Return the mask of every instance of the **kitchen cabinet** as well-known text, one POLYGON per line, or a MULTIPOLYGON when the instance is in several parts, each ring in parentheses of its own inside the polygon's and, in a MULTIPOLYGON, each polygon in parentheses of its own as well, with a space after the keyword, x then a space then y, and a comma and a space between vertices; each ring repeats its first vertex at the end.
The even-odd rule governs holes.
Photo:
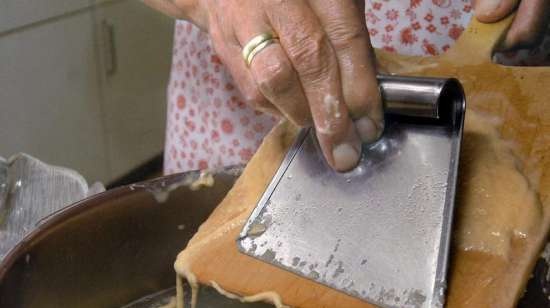
POLYGON ((20 152, 25 152, 46 162, 72 168, 80 172, 89 180, 108 180, 109 174, 105 145, 105 139, 100 100, 101 96, 92 16, 91 11, 78 14, 5 35, 0 38, 0 156, 7 156, 20 152))
POLYGON ((57 18, 66 14, 71 14, 83 9, 85 9, 91 5, 91 0, 39 0, 0 0, 0 32, 12 31, 21 27, 30 26, 35 23, 44 21, 53 18, 57 18))
POLYGON ((108 183, 135 168, 161 152, 164 140, 165 96, 170 64, 173 20, 146 7, 141 1, 127 0, 51 0, 43 1, 19 0, 0 0, 0 156, 7 156, 19 152, 25 152, 48 163, 69 167, 81 173, 90 182, 99 180, 108 183))
POLYGON ((101 60, 103 64, 102 77, 102 87, 104 91, 104 104, 107 150, 112 177, 119 177, 137 165, 141 164, 162 151, 164 143, 164 137, 166 105, 166 90, 171 62, 173 21, 140 3, 133 1, 122 1, 99 7, 96 12, 96 22, 102 46, 101 60))

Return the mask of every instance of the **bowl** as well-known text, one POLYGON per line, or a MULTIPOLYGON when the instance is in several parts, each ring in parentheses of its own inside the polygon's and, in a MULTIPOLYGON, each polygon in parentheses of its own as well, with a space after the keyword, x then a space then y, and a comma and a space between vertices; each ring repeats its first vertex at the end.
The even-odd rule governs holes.
MULTIPOLYGON (((201 176, 197 171, 164 177, 107 191, 76 203, 54 214, 41 224, 13 249, 8 254, 0 265, 0 308, 36 307, 47 308, 74 307, 83 308, 122 307, 142 297, 171 288, 175 285, 175 273, 172 265, 177 255, 185 246, 200 225, 208 216, 232 186, 239 174, 239 169, 232 168, 213 174, 214 185, 191 190, 190 184, 201 176)), ((202 301, 213 307, 252 307, 225 299, 213 292, 206 290, 201 293, 202 301)))

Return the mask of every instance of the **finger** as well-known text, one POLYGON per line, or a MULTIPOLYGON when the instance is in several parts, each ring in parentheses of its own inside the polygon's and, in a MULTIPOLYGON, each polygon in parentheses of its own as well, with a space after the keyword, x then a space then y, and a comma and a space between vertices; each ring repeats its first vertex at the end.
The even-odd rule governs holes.
POLYGON ((362 142, 372 142, 378 138, 383 128, 383 111, 381 98, 376 77, 375 59, 364 19, 364 10, 363 5, 358 5, 357 0, 311 0, 311 4, 326 32, 336 54, 342 85, 344 99, 352 115, 356 120, 356 127, 362 142))
POLYGON ((227 29, 227 27, 221 27, 221 25, 214 25, 210 32, 216 52, 229 71, 243 98, 248 105, 257 110, 279 116, 281 115, 278 109, 269 102, 263 95, 258 88, 241 55, 241 49, 236 37, 220 29, 227 29))
POLYGON ((482 22, 486 23, 490 23, 498 21, 504 18, 510 14, 517 6, 520 0, 474 0, 474 12, 477 19, 482 22))
POLYGON ((501 48, 506 50, 532 47, 540 43, 544 36, 550 19, 550 1, 546 0, 523 0, 520 5, 511 27, 507 33, 501 48))
POLYGON ((281 45, 297 73, 310 107, 319 143, 328 163, 337 170, 345 171, 355 167, 360 158, 361 148, 361 143, 349 114, 343 98, 342 89, 336 56, 328 38, 315 14, 304 0, 278 0, 276 5, 271 5, 273 1, 265 0, 266 8, 266 13, 272 25, 280 38, 281 45))
MULTIPOLYGON (((284 116, 299 126, 305 126, 311 123, 311 115, 307 100, 300 84, 297 74, 284 51, 278 41, 275 41, 256 54, 248 68, 260 91, 284 116)), ((263 16, 259 18, 249 18, 241 24, 235 30, 238 39, 242 46, 258 35, 265 33, 274 33, 263 16)))

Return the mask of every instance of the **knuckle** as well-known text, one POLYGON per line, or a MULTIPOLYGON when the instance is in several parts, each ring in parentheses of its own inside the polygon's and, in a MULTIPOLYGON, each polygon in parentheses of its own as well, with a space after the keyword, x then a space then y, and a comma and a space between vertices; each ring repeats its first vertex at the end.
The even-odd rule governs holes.
POLYGON ((263 68, 260 74, 258 74, 257 80, 258 86, 261 92, 265 93, 271 96, 277 96, 278 94, 285 93, 289 91, 293 85, 293 69, 288 61, 281 60, 267 66, 263 68))
POLYGON ((364 41, 368 40, 368 35, 366 29, 362 24, 346 22, 347 21, 334 21, 331 25, 327 27, 327 31, 328 35, 331 39, 333 46, 337 49, 350 47, 354 42, 359 41, 364 41))
POLYGON ((297 70, 302 77, 309 79, 320 79, 326 76, 331 67, 334 63, 330 57, 330 45, 328 44, 328 40, 324 32, 315 32, 308 35, 306 34, 295 37, 294 42, 288 49, 289 56, 293 59, 293 62, 297 70))

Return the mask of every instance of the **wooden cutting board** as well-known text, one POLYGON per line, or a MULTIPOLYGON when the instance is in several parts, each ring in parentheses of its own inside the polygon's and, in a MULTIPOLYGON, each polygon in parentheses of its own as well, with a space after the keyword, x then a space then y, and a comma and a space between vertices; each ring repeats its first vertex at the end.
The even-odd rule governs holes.
MULTIPOLYGON (((477 155, 501 155, 497 152, 488 154, 486 142, 470 142, 481 136, 468 119, 468 114, 484 113, 487 119, 496 118, 494 126, 502 138, 513 144, 509 149, 516 156, 512 169, 517 168, 513 176, 523 178, 523 187, 508 186, 507 190, 532 189, 537 209, 537 218, 527 238, 517 237, 511 240, 510 249, 505 255, 496 255, 492 252, 455 246, 452 252, 447 307, 513 307, 521 295, 549 230, 550 222, 550 153, 550 105, 550 67, 505 67, 491 62, 492 49, 512 21, 511 17, 502 22, 488 25, 473 21, 455 45, 444 55, 429 58, 400 56, 378 51, 380 66, 389 72, 402 75, 456 77, 463 83, 467 96, 467 118, 464 138, 466 145, 462 156, 474 161, 477 155)), ((243 296, 274 290, 287 305, 295 307, 371 307, 369 304, 241 254, 237 251, 235 240, 244 223, 275 172, 298 130, 287 123, 282 123, 271 132, 225 199, 202 226, 175 263, 176 271, 187 276, 193 272, 199 282, 207 285, 214 281, 227 291, 243 296)), ((470 163, 462 164, 460 178, 491 171, 496 167, 490 163, 480 166, 470 163), (464 170, 470 166, 473 170, 464 170)), ((461 203, 475 201, 461 200, 457 209, 458 213, 453 232, 458 235, 469 232, 466 222, 460 220, 461 203)), ((508 210, 508 201, 505 197, 500 204, 494 205, 495 215, 508 210)), ((505 175, 494 180, 496 185, 512 180, 505 175)), ((523 204, 516 204, 515 213, 521 214, 523 204)), ((483 203, 468 205, 483 208, 483 203)), ((501 144, 497 149, 505 148, 501 144)))

